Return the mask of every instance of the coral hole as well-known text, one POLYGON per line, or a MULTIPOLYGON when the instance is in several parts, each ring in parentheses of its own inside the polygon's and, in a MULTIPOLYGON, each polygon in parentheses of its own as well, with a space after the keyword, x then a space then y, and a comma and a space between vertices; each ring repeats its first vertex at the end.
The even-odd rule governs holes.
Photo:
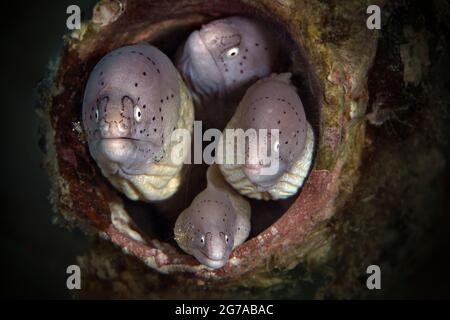
MULTIPOLYGON (((197 262, 177 249, 172 230, 176 217, 205 186, 206 165, 196 165, 188 169, 184 182, 177 193, 167 201, 149 204, 130 201, 118 193, 102 175, 90 155, 86 144, 74 128, 80 120, 83 90, 90 72, 102 56, 118 47, 146 40, 159 48, 173 59, 177 49, 192 31, 211 20, 239 14, 263 20, 275 32, 282 47, 278 72, 290 71, 293 75, 293 81, 304 104, 308 120, 313 126, 317 136, 319 132, 319 95, 313 70, 301 45, 301 39, 292 36, 288 23, 268 10, 239 1, 121 1, 120 10, 98 7, 110 3, 106 0, 98 4, 94 12, 94 18, 83 37, 77 40, 69 39, 58 68, 55 81, 63 90, 54 96, 49 109, 51 124, 54 131, 53 142, 57 160, 58 181, 57 186, 60 198, 59 209, 68 220, 75 220, 92 225, 113 242, 159 271, 189 270, 202 273, 202 269, 197 269, 197 262), (124 215, 111 219, 112 204, 123 201, 125 210, 124 215), (105 22, 95 12, 102 12, 109 20, 105 22)), ((268 255, 280 245, 283 236, 289 237, 286 241, 300 241, 291 235, 306 221, 307 212, 298 213, 304 208, 308 208, 308 204, 300 204, 297 195, 285 201, 251 201, 252 211, 252 233, 248 241, 236 250, 232 255, 244 269, 228 265, 216 274, 238 274, 238 270, 250 269, 260 262, 253 255, 268 255), (257 252, 253 249, 259 245, 262 236, 267 247, 257 252)), ((318 180, 303 197, 313 197, 315 191, 319 190, 322 182, 318 180)))

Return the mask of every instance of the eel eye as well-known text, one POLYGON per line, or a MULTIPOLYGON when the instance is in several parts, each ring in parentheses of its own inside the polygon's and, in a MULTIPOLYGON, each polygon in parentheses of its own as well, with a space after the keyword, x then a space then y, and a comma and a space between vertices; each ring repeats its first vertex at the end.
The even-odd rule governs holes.
POLYGON ((95 115, 94 113, 95 119, 95 121, 98 122, 99 120, 99 111, 98 106, 95 110, 95 115))
POLYGON ((229 58, 233 58, 238 55, 239 51, 239 47, 234 47, 230 49, 226 52, 226 56, 229 58))
POLYGON ((141 109, 136 105, 134 108, 134 117, 137 122, 140 122, 142 120, 142 116, 141 109))
POLYGON ((279 141, 277 141, 274 143, 274 147, 273 147, 276 152, 280 151, 279 150, 279 141))
POLYGON ((225 235, 225 240, 227 244, 229 242, 229 238, 228 235, 225 235))
POLYGON ((200 242, 203 244, 205 241, 205 236, 203 236, 200 238, 200 242))

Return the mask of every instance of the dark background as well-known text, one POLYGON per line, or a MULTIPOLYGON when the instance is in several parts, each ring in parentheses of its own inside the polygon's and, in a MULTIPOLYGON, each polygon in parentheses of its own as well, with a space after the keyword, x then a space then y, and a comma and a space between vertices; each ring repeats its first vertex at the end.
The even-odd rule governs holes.
POLYGON ((53 214, 48 200, 49 184, 46 174, 41 165, 41 155, 37 142, 38 119, 35 109, 36 85, 44 75, 49 62, 56 57, 63 44, 62 37, 66 32, 66 7, 72 4, 78 4, 83 12, 83 19, 89 18, 95 1, 65 0, 52 1, 6 1, 0 6, 1 16, 1 97, 2 122, 1 157, 1 207, 0 211, 1 217, 1 278, 0 283, 2 296, 28 298, 70 298, 69 292, 66 288, 66 266, 76 263, 76 256, 82 253, 88 242, 78 229, 70 232, 52 223, 53 214))
MULTIPOLYGON (((72 4, 78 4, 82 8, 83 19, 89 19, 95 0, 59 0, 57 1, 9 1, 3 2, 0 11, 1 36, 2 42, 0 59, 1 63, 1 154, 0 167, 2 180, 0 193, 1 235, 0 247, 1 257, 1 277, 0 284, 2 297, 47 299, 48 298, 70 298, 70 293, 66 288, 66 269, 68 265, 76 263, 76 256, 82 254, 87 247, 87 238, 78 230, 69 231, 52 223, 54 215, 48 202, 49 182, 45 171, 41 165, 41 154, 37 143, 38 119, 35 109, 36 85, 44 75, 49 62, 56 57, 63 44, 62 37, 67 31, 65 24, 67 16, 66 7, 72 4)), ((448 272, 450 264, 449 236, 445 233, 444 242, 430 253, 430 258, 424 261, 417 271, 397 288, 393 288, 390 298, 440 298, 449 296, 449 279, 448 272)))

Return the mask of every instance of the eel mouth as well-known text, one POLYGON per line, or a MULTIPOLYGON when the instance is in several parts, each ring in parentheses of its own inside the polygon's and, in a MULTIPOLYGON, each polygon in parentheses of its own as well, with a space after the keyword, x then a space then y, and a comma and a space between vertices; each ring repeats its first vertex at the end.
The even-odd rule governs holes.
POLYGON ((258 164, 245 164, 244 166, 243 164, 243 169, 248 172, 254 174, 259 174, 265 169, 267 169, 271 167, 271 164, 266 164, 262 165, 258 164))
POLYGON ((222 258, 218 258, 216 259, 209 256, 205 253, 203 251, 199 250, 199 251, 204 261, 201 262, 210 268, 217 269, 223 267, 227 262, 228 258, 225 257, 225 254, 222 258))
POLYGON ((100 141, 106 140, 111 141, 123 141, 127 140, 129 141, 144 142, 148 142, 150 141, 128 137, 103 137, 97 140, 100 141))
POLYGON ((246 177, 253 183, 258 186, 258 189, 262 191, 266 191, 272 186, 277 183, 277 180, 284 172, 277 167, 275 168, 271 168, 271 164, 267 165, 261 165, 247 164, 243 166, 243 171, 246 177))
POLYGON ((97 158, 107 166, 105 167, 111 167, 112 171, 129 175, 135 175, 142 171, 139 169, 144 162, 139 159, 136 154, 137 150, 152 149, 156 155, 162 148, 150 141, 128 137, 109 137, 99 139, 96 144, 96 149, 95 153, 97 158))
POLYGON ((206 253, 202 251, 200 251, 202 255, 208 259, 208 260, 215 261, 221 261, 223 260, 223 256, 222 258, 215 258, 211 257, 206 253))

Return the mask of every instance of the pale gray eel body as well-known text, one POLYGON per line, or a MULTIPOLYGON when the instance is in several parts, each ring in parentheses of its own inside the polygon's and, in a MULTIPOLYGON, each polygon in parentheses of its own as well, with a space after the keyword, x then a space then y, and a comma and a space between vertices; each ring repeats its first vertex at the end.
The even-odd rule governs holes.
POLYGON ((193 120, 193 107, 190 97, 185 93, 184 85, 169 58, 156 48, 147 44, 137 44, 119 48, 109 53, 99 61, 91 73, 85 89, 82 115, 84 128, 90 152, 104 174, 114 185, 131 199, 160 200, 168 197, 176 191, 179 181, 180 166, 172 164, 169 155, 171 146, 170 135, 177 128, 184 127, 191 128, 193 120))
MULTIPOLYGON (((225 163, 219 166, 226 180, 237 190, 242 194, 252 198, 269 200, 286 198, 295 194, 302 185, 311 167, 314 144, 314 136, 311 126, 307 121, 302 102, 295 87, 290 83, 290 73, 274 74, 257 82, 248 89, 235 114, 226 127, 226 129, 255 129, 258 133, 259 129, 267 129, 269 134, 263 139, 256 138, 245 145, 245 164, 231 163, 225 163), (269 172, 265 170, 276 161, 277 165, 275 170, 269 172), (278 130, 278 136, 270 134, 271 129, 278 130), (249 145, 256 147, 250 149, 249 145)), ((221 142, 226 141, 227 134, 225 129, 221 142)))
POLYGON ((217 20, 205 25, 199 30, 195 31, 190 35, 182 49, 178 60, 177 65, 191 92, 201 120, 206 121, 206 125, 212 127, 219 126, 223 122, 222 128, 232 114, 237 103, 247 88, 259 78, 267 76, 273 71, 278 52, 278 46, 271 31, 259 21, 244 17, 235 16, 217 20))
POLYGON ((207 175, 208 184, 206 189, 196 196, 189 207, 182 212, 178 218, 174 230, 175 238, 179 246, 186 252, 192 255, 201 263, 209 267, 214 269, 222 267, 228 260, 232 249, 244 242, 248 236, 250 231, 250 206, 248 202, 227 185, 216 165, 209 167, 207 175))

